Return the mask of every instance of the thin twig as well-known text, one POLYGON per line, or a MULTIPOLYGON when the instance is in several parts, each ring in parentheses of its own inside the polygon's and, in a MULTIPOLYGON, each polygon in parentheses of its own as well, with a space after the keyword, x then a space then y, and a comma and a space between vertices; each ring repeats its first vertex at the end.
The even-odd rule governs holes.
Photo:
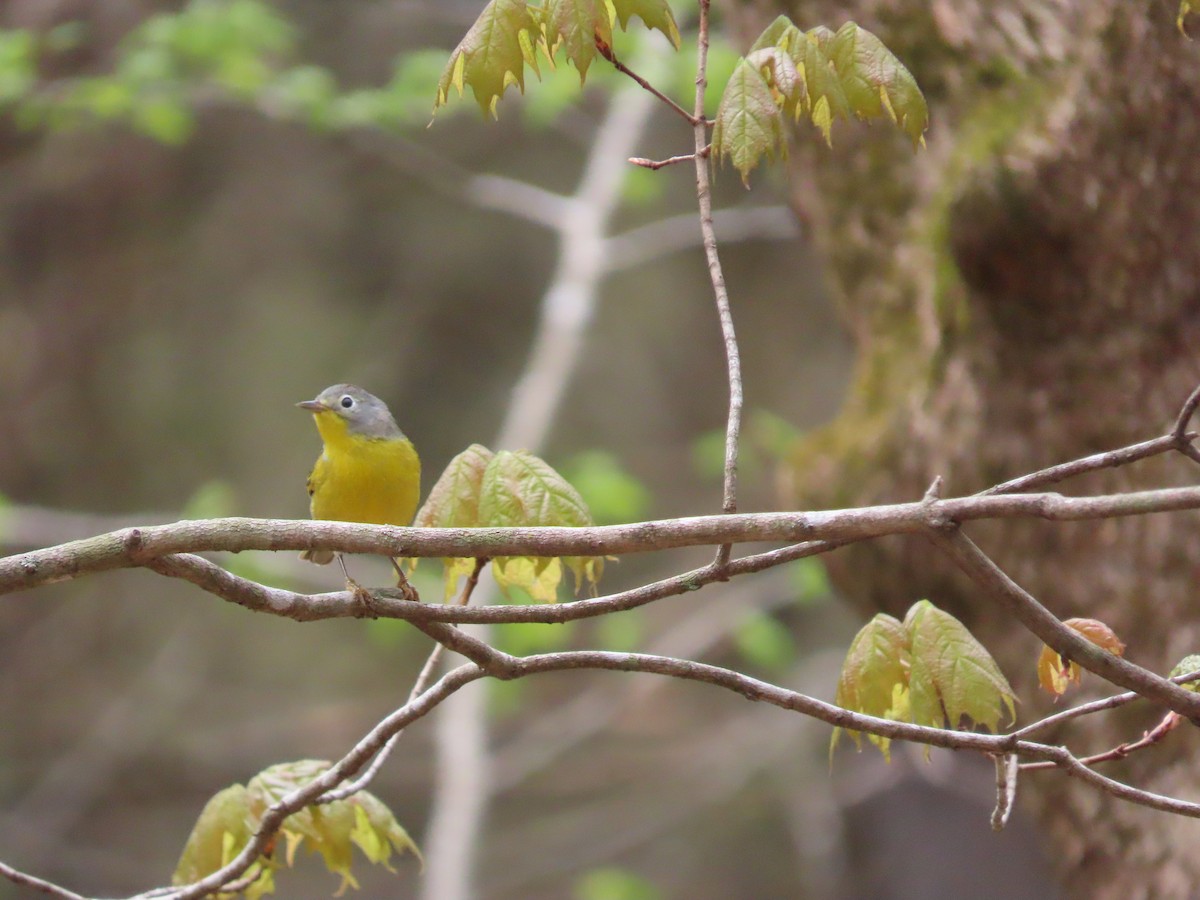
MULTIPOLYGON (((685 109, 619 60, 618 60, 610 46, 597 39, 596 44, 597 51, 620 72, 634 80, 637 84, 657 98, 692 125, 696 124, 697 119, 685 109)), ((699 114, 701 123, 703 123, 703 107, 699 114)))
MULTIPOLYGON (((653 160, 641 157, 633 157, 629 158, 628 162, 634 165, 651 170, 658 170, 679 163, 695 160, 697 156, 696 152, 669 157, 661 160, 653 160)), ((702 155, 705 159, 708 156, 707 147, 702 155)))
POLYGON ((44 894, 64 900, 88 900, 85 897, 52 883, 20 871, 0 861, 0 875, 6 878, 13 883, 36 890, 44 894))
MULTIPOLYGON (((1072 719, 1121 707, 1135 701, 1146 699, 1137 691, 1130 691, 1086 703, 1061 711, 1023 727, 1012 733, 1013 738, 1025 739, 1039 731, 1055 726, 1072 719)), ((1200 680, 1200 670, 1168 679, 1177 684, 1187 684, 1200 680)))
MULTIPOLYGON (((711 190, 708 163, 703 151, 708 147, 707 124, 704 115, 707 80, 710 0, 699 0, 698 48, 695 98, 692 121, 693 125, 696 187, 701 232, 725 347, 729 387, 729 406, 727 418, 723 487, 723 513, 730 514, 737 512, 737 468, 743 392, 739 352, 729 299, 719 258, 713 220, 711 190)), ((719 548, 714 562, 719 568, 724 567, 730 560, 732 545, 724 542, 719 548)))
MULTIPOLYGON (((1147 730, 1139 740, 1123 743, 1106 751, 1079 759, 1081 763, 1089 766, 1099 763, 1125 758, 1134 752, 1155 745, 1161 741, 1184 720, 1176 712, 1168 712, 1153 729, 1147 730)), ((1054 763, 1043 761, 1023 764, 1020 768, 1030 771, 1054 767, 1054 763)))

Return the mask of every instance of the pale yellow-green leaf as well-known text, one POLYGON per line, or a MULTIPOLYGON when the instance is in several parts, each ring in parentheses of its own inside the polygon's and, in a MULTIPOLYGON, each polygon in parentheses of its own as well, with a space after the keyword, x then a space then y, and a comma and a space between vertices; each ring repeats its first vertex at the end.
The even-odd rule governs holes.
MULTIPOLYGON (((414 525, 418 527, 477 527, 479 523, 479 497, 484 473, 493 456, 492 451, 480 444, 472 444, 450 461, 430 491, 429 496, 415 517, 414 525)), ((474 566, 473 559, 443 559, 444 571, 445 599, 449 600, 456 592, 458 579, 471 573, 474 566)), ((416 560, 409 564, 415 569, 416 560)))
MULTIPOLYGON (((846 709, 878 717, 893 717, 898 702, 897 687, 903 693, 907 687, 909 662, 908 634, 903 625, 893 617, 881 613, 872 618, 855 636, 844 660, 835 696, 835 703, 846 709)), ((831 752, 836 747, 842 729, 835 729, 831 741, 831 752)), ((886 753, 888 739, 871 737, 886 753)), ((859 745, 859 732, 847 730, 852 739, 859 745)))
POLYGON ((801 33, 787 16, 781 14, 768 25, 750 47, 750 52, 766 48, 779 48, 786 49, 794 36, 801 33))
POLYGON ((547 0, 542 15, 549 56, 561 49, 579 73, 581 84, 585 79, 589 67, 596 54, 596 39, 607 45, 612 43, 611 21, 604 0, 547 0))
MULTIPOLYGON (((1179 676, 1193 673, 1200 670, 1200 655, 1192 654, 1181 660, 1171 671, 1169 677, 1174 678, 1179 676)), ((1192 681, 1181 685, 1187 690, 1195 692, 1200 692, 1200 681, 1192 681)))
POLYGON ((894 54, 873 33, 848 21, 837 31, 829 45, 829 56, 837 72, 852 111, 861 118, 875 118, 885 115, 900 127, 916 145, 921 144, 928 121, 928 109, 924 98, 913 76, 894 54))
POLYGON ((803 78, 799 75, 791 58, 784 49, 777 47, 767 47, 752 51, 746 59, 756 67, 776 94, 775 101, 783 109, 784 113, 798 119, 806 108, 807 94, 803 78))
POLYGON ((953 616, 922 600, 912 606, 903 622, 909 635, 910 655, 909 687, 912 720, 917 724, 941 727, 948 722, 950 728, 961 728, 964 717, 995 732, 998 728, 1002 709, 1007 708, 1010 719, 1015 718, 1015 695, 996 663, 974 636, 953 616))
POLYGON ((748 183, 748 176, 764 156, 774 159, 786 153, 781 115, 768 84, 754 64, 744 58, 738 63, 723 92, 712 136, 713 153, 716 160, 722 163, 727 160, 738 170, 744 183, 748 183))
POLYGON ((627 31, 629 19, 634 16, 639 17, 647 28, 663 33, 677 50, 680 46, 681 38, 671 9, 666 0, 610 0, 621 28, 627 31))
MULTIPOLYGON (((358 845, 373 863, 388 863, 392 851, 384 852, 380 842, 385 841, 398 852, 410 850, 419 857, 416 847, 383 804, 369 793, 361 792, 349 798, 318 806, 307 807, 285 819, 281 832, 286 841, 285 859, 288 865, 293 865, 296 849, 302 846, 320 855, 327 869, 341 878, 340 892, 358 885, 352 869, 354 859, 353 848, 358 845)), ((265 809, 296 789, 307 784, 328 769, 330 763, 320 760, 302 760, 273 766, 256 775, 246 786, 252 809, 260 816, 265 809)))
POLYGON ((173 884, 180 885, 195 881, 220 868, 226 861, 225 843, 238 847, 243 846, 252 834, 249 822, 249 812, 245 786, 236 783, 217 793, 205 805, 187 841, 173 876, 173 884))
POLYGON ((789 40, 787 49, 805 86, 807 109, 811 122, 821 133, 827 144, 831 144, 831 129, 833 120, 847 118, 851 110, 839 78, 828 55, 833 36, 832 32, 821 25, 803 34, 803 40, 789 40))
MULTIPOLYGON (((583 527, 593 524, 590 512, 577 491, 554 469, 538 457, 526 451, 501 451, 494 456, 486 468, 482 481, 478 514, 481 526, 526 527, 549 526, 583 527)), ((496 559, 492 570, 502 586, 520 585, 538 600, 552 600, 562 573, 562 563, 550 567, 550 560, 536 559, 526 565, 507 559, 496 559)), ((562 561, 577 575, 593 580, 599 577, 600 563, 567 558, 562 561)))
POLYGON ((450 90, 454 88, 460 96, 469 85, 483 113, 495 116, 497 102, 510 84, 524 90, 524 68, 527 64, 537 73, 535 46, 540 37, 540 29, 524 0, 491 0, 451 55, 439 80, 435 109, 448 102, 450 90))

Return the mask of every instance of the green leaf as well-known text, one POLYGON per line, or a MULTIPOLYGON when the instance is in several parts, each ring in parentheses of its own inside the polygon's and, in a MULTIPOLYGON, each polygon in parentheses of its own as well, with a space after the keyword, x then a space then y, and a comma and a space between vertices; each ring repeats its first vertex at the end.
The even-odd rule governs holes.
POLYGON ((37 58, 35 40, 32 32, 21 29, 0 30, 0 107, 23 100, 35 85, 37 76, 36 62, 37 58))
MULTIPOLYGON (((595 450, 581 453, 570 459, 564 467, 564 473, 571 484, 575 486, 589 508, 596 523, 606 525, 642 519, 650 501, 649 493, 643 483, 627 472, 612 453, 595 450)), ((645 171, 631 166, 631 171, 645 171)))
POLYGON ((1177 26, 1179 30, 1185 37, 1189 37, 1185 29, 1184 24, 1185 19, 1188 14, 1195 11, 1197 5, 1191 0, 1181 0, 1177 20, 1177 26))
POLYGON ((767 26, 750 47, 750 52, 766 48, 787 48, 789 44, 800 32, 787 16, 781 14, 767 26))
MULTIPOLYGON (((880 613, 873 617, 855 636, 846 655, 836 690, 835 703, 845 709, 882 718, 908 719, 897 714, 897 706, 907 707, 906 699, 901 703, 902 695, 907 694, 909 659, 909 636, 903 624, 893 617, 880 613)), ((888 739, 871 735, 870 739, 887 755, 889 743, 888 739)), ((830 752, 836 748, 842 729, 835 728, 831 739, 830 752)), ((846 730, 856 744, 861 745, 858 731, 846 730)))
POLYGON ((740 654, 751 664, 774 673, 782 672, 794 662, 797 652, 796 644, 789 629, 775 618, 765 613, 757 612, 745 617, 738 625, 733 634, 734 642, 740 654))
POLYGON ((806 106, 810 120, 821 133, 827 144, 831 144, 831 129, 833 120, 848 118, 850 107, 837 73, 827 54, 827 49, 832 38, 832 32, 822 27, 817 27, 804 34, 802 40, 790 41, 788 48, 798 72, 804 80, 806 91, 806 106))
POLYGON ((876 118, 885 114, 907 134, 916 146, 923 144, 923 134, 928 124, 928 108, 914 77, 899 60, 875 35, 850 21, 837 30, 829 46, 829 52, 851 108, 861 118, 876 118))
MULTIPOLYGON (((1192 673, 1200 670, 1200 655, 1193 654, 1186 657, 1177 664, 1171 671, 1169 677, 1174 678, 1183 675, 1192 673)), ((1182 685, 1186 689, 1195 692, 1200 692, 1200 681, 1193 681, 1182 685)))
POLYGON ((414 525, 420 527, 476 527, 481 524, 479 512, 480 494, 485 472, 495 456, 488 448, 480 444, 473 444, 453 458, 430 491, 428 497, 416 515, 414 525))
MULTIPOLYGON (((244 785, 235 784, 219 792, 208 801, 188 838, 172 878, 173 885, 184 885, 197 881, 232 861, 251 838, 257 825, 258 817, 252 813, 249 793, 244 785)), ((274 863, 265 857, 260 857, 251 867, 246 874, 260 876, 246 892, 246 896, 252 899, 273 892, 274 863)))
MULTIPOLYGON (((419 850, 383 802, 364 790, 347 799, 319 806, 310 806, 288 817, 279 831, 286 841, 285 864, 291 866, 294 862, 296 849, 303 845, 320 855, 328 870, 340 876, 342 881, 339 891, 358 886, 352 871, 353 849, 356 845, 372 863, 381 864, 391 870, 390 859, 393 851, 398 853, 411 852, 420 859, 419 850)), ((250 780, 246 787, 249 804, 255 823, 270 806, 295 790, 309 783, 329 768, 329 763, 321 760, 302 760, 269 767, 250 780)))
POLYGON ((540 36, 540 29, 524 0, 491 0, 451 55, 439 80, 434 110, 447 103, 452 86, 461 97, 465 86, 470 86, 482 111, 495 117, 497 103, 509 85, 514 84, 524 92, 524 66, 528 65, 537 73, 534 45, 540 36))
POLYGON ((797 602, 802 605, 810 606, 825 602, 831 599, 832 590, 824 563, 819 558, 803 558, 793 564, 790 570, 790 578, 797 595, 797 602))
POLYGON ((756 67, 775 94, 774 100, 784 112, 796 119, 800 117, 806 109, 807 93, 803 77, 799 74, 790 56, 782 48, 766 47, 751 52, 747 57, 748 62, 756 67))
POLYGON ((1015 719, 1015 695, 996 663, 983 647, 957 619, 932 605, 927 599, 911 606, 904 623, 910 638, 911 667, 909 681, 912 722, 941 728, 947 721, 952 729, 961 727, 964 717, 995 732, 998 728, 1002 706, 1007 708, 1010 719, 1015 719))
POLYGON ((679 49, 681 41, 680 35, 671 9, 666 0, 610 0, 621 28, 627 31, 630 18, 637 15, 648 29, 657 30, 666 36, 675 49, 679 49))
POLYGON ((748 176, 764 155, 772 159, 786 154, 782 118, 773 98, 771 89, 755 65, 743 57, 736 67, 725 88, 718 109, 712 139, 714 158, 720 163, 729 160, 741 175, 744 184, 748 184, 748 176))
POLYGON ((626 869, 615 867, 603 867, 588 871, 579 878, 575 885, 572 893, 574 900, 659 900, 664 896, 652 882, 626 869))
POLYGON ((546 42, 551 56, 561 48, 579 73, 581 84, 585 80, 588 69, 597 52, 596 43, 598 39, 610 47, 612 42, 611 20, 603 0, 547 0, 543 14, 546 42))
POLYGON ((225 517, 235 515, 237 505, 235 488, 228 482, 217 478, 202 484, 185 503, 181 512, 181 519, 208 519, 225 517))

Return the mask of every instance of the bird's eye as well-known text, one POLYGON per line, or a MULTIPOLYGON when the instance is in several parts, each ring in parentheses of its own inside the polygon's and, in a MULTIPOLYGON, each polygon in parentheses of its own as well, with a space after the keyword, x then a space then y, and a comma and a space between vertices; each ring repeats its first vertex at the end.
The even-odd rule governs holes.
POLYGON ((355 400, 349 395, 343 395, 340 400, 340 405, 345 409, 353 408, 355 400))

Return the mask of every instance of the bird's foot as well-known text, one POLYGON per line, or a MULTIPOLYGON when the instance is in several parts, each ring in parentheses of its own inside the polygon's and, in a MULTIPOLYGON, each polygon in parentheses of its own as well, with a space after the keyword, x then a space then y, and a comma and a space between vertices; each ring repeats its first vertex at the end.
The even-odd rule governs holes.
POLYGON ((352 578, 347 578, 346 585, 347 589, 352 593, 356 602, 364 611, 364 617, 374 618, 378 618, 379 614, 375 599, 372 593, 352 578))
POLYGON ((397 589, 401 592, 403 599, 414 602, 420 602, 420 597, 417 591, 408 580, 401 568, 394 558, 392 564, 397 576, 397 589))

